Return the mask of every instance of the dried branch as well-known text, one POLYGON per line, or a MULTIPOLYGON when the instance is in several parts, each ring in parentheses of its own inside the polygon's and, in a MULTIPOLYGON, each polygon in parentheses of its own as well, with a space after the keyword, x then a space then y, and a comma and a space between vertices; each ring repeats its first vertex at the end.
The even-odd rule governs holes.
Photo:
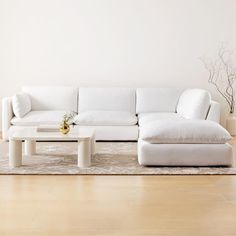
POLYGON ((231 55, 232 57, 232 52, 228 51, 224 46, 221 46, 218 52, 218 56, 217 60, 208 62, 204 58, 200 58, 209 74, 208 78, 208 82, 215 86, 216 89, 220 94, 226 101, 229 107, 230 113, 234 113, 235 104, 235 100, 234 83, 236 79, 236 69, 232 67, 231 55), (224 87, 223 84, 221 84, 225 82, 226 84, 224 87))

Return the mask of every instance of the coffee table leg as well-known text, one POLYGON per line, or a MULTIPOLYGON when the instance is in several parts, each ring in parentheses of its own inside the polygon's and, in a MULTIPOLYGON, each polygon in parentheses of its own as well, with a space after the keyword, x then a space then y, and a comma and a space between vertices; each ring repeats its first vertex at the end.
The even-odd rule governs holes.
POLYGON ((20 166, 21 166, 22 162, 22 141, 20 140, 9 140, 9 166, 10 168, 14 168, 20 166))
POLYGON ((90 139, 86 139, 84 140, 78 141, 78 167, 82 168, 89 167, 91 164, 91 141, 90 139))
POLYGON ((35 154, 36 152, 36 141, 32 140, 25 140, 25 155, 26 155, 30 156, 35 154))
POLYGON ((91 154, 93 157, 96 153, 96 140, 94 135, 91 139, 91 154))

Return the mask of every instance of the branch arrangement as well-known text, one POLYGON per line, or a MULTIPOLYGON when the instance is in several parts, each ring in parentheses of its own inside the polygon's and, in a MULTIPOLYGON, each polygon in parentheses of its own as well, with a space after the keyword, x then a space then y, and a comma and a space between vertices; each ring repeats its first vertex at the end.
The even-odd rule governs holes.
POLYGON ((63 122, 70 124, 73 124, 74 119, 76 115, 76 113, 74 112, 68 112, 70 113, 66 113, 63 117, 62 123, 63 122))
POLYGON ((204 64, 205 67, 209 73, 208 82, 214 85, 217 90, 226 101, 229 107, 230 113, 234 113, 235 103, 235 90, 234 83, 236 79, 236 69, 233 65, 232 63, 232 59, 233 53, 229 51, 223 46, 221 46, 218 52, 217 60, 213 61, 206 61, 206 59, 201 59, 204 64))

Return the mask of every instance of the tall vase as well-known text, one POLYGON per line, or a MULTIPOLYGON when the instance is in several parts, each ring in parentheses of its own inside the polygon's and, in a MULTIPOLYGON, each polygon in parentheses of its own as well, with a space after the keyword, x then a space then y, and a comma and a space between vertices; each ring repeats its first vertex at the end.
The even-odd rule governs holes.
POLYGON ((233 113, 229 113, 229 115, 226 120, 226 128, 231 135, 234 136, 236 135, 236 118, 233 113))

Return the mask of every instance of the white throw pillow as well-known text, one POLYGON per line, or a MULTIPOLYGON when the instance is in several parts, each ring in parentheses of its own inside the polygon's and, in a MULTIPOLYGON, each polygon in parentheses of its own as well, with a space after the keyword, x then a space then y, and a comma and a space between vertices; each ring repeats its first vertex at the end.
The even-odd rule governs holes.
POLYGON ((212 121, 202 120, 182 120, 168 121, 160 120, 151 123, 147 125, 140 128, 140 138, 151 143, 180 143, 203 144, 218 144, 225 143, 232 138, 231 137, 227 130, 217 123, 212 121))
POLYGON ((101 126, 122 126, 135 125, 137 122, 137 116, 129 112, 121 111, 88 111, 86 112, 79 113, 79 115, 74 119, 76 124, 88 126, 90 125, 101 126))
POLYGON ((210 106, 211 99, 210 94, 208 91, 200 89, 187 89, 181 94, 177 107, 177 113, 187 119, 201 119, 205 120, 210 106))
POLYGON ((16 117, 20 118, 24 117, 27 113, 31 111, 31 101, 29 95, 24 93, 22 93, 14 95, 12 101, 13 111, 16 117))

